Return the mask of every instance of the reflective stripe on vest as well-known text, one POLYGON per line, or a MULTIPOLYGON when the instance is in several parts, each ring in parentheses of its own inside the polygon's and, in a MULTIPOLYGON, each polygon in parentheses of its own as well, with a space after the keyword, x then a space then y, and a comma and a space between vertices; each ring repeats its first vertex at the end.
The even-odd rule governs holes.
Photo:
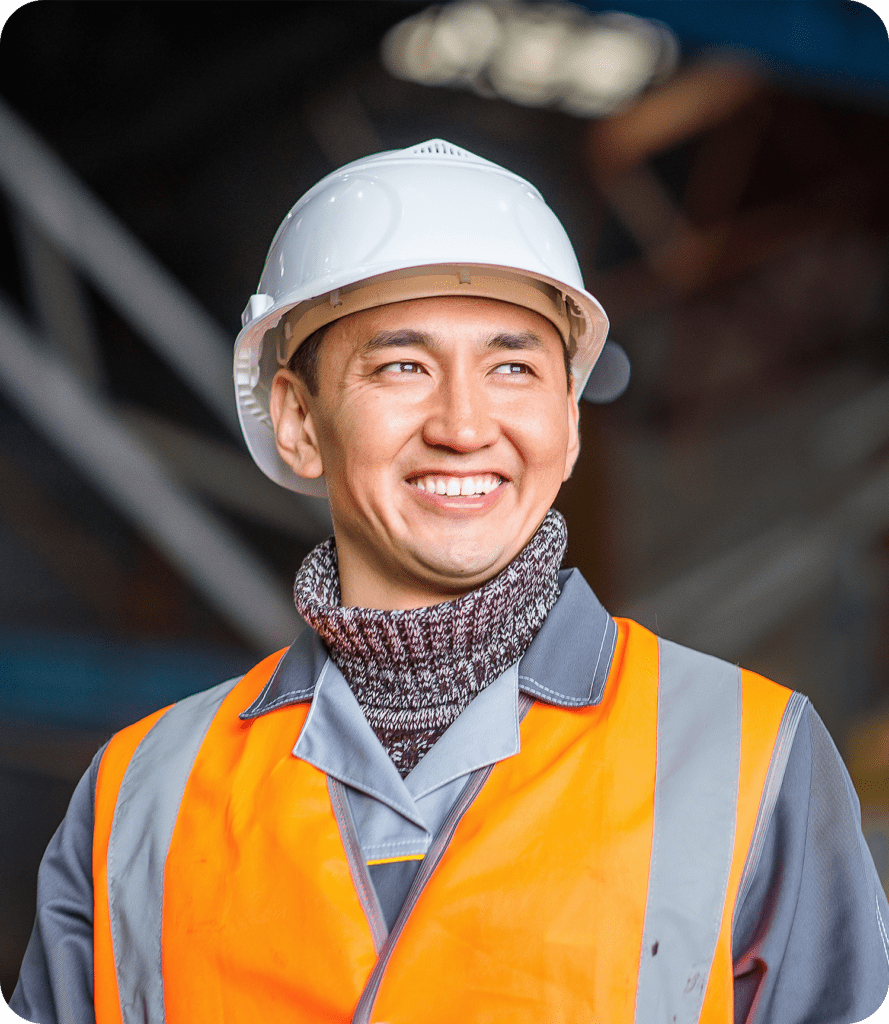
POLYGON ((804 699, 733 666, 656 639, 636 624, 624 623, 602 706, 569 711, 535 703, 522 726, 522 753, 497 765, 464 815, 421 895, 379 950, 356 889, 367 876, 331 811, 326 779, 316 769, 289 756, 308 706, 283 707, 248 724, 236 718, 269 677, 279 656, 265 660, 230 692, 231 684, 200 694, 114 738, 100 770, 96 802, 96 1003, 98 1024, 249 1018, 349 1021, 370 978, 378 988, 361 999, 361 1020, 391 1022, 489 1019, 498 1006, 511 1022, 551 1019, 620 1023, 732 1021, 731 924, 738 891, 749 879, 778 789, 804 699), (288 809, 305 808, 306 824, 288 809))
MULTIPOLYGON (((172 706, 144 738, 133 755, 120 788, 108 849, 108 884, 111 934, 115 950, 126 951, 126 960, 135 964, 160 964, 162 909, 163 867, 188 775, 205 735, 222 702, 238 680, 234 679, 172 706), (139 805, 139 814, 128 813, 133 804, 139 805)), ((124 1022, 156 1020, 164 1002, 162 970, 118 970, 119 996, 124 1022)))
POLYGON ((652 855, 635 1016, 637 1024, 659 1021, 694 1024, 699 1016, 719 933, 733 852, 740 765, 741 727, 741 673, 737 667, 659 639, 660 678, 658 712, 657 764, 652 855))

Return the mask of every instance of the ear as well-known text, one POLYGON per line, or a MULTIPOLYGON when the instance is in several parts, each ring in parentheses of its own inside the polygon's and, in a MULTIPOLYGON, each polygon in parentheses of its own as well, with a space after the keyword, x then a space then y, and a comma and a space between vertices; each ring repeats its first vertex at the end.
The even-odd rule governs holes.
POLYGON ((316 426, 311 410, 312 402, 304 381, 298 375, 287 369, 282 369, 274 376, 270 396, 270 413, 275 432, 277 449, 281 457, 293 470, 296 475, 305 478, 319 478, 324 472, 317 436, 316 426))
POLYGON ((568 441, 563 482, 570 477, 578 457, 580 449, 580 409, 576 396, 573 375, 568 388, 568 406, 567 410, 568 422, 568 441))

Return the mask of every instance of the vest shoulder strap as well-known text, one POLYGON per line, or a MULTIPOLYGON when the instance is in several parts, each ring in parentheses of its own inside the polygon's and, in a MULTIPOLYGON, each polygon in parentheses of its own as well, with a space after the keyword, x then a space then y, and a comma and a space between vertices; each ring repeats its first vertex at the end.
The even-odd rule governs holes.
POLYGON ((734 845, 741 742, 741 676, 738 667, 659 638, 658 738, 652 852, 635 1015, 638 1024, 658 1020, 689 1024, 698 1021, 721 924, 734 845))
POLYGON ((163 868, 185 786, 195 757, 218 708, 239 679, 233 679, 172 705, 146 735, 133 754, 121 784, 108 847, 108 888, 110 919, 123 1024, 164 1019, 162 970, 142 971, 138 965, 160 961, 162 915, 163 868))
MULTIPOLYGON (((107 852, 104 859, 112 964, 100 964, 97 950, 96 972, 107 977, 112 972, 116 977, 122 1024, 140 1024, 147 1020, 165 1020, 161 957, 164 865, 184 792, 197 754, 220 707, 237 686, 259 689, 274 669, 283 651, 261 661, 246 676, 234 678, 184 699, 156 716, 133 750, 117 788, 110 828, 97 817, 97 827, 107 830, 107 852)), ((109 742, 112 757, 116 741, 127 744, 127 729, 109 742)))

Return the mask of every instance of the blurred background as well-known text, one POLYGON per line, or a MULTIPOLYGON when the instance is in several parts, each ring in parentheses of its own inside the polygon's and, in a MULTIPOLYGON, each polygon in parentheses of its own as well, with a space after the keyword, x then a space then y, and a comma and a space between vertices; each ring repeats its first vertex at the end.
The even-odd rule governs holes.
POLYGON ((633 370, 628 389, 612 404, 582 403, 582 459, 558 501, 569 522, 569 553, 613 613, 630 615, 672 639, 741 663, 809 695, 837 741, 861 797, 865 830, 885 885, 889 878, 889 42, 877 14, 861 4, 839 0, 653 0, 621 3, 491 2, 95 3, 45 1, 15 11, 0 39, 0 986, 9 997, 32 923, 37 863, 78 778, 110 732, 156 708, 239 672, 292 639, 300 625, 289 598, 294 574, 306 552, 330 531, 325 505, 277 489, 251 464, 238 432, 231 385, 231 345, 277 226, 295 200, 327 171, 364 154, 441 137, 514 169, 535 183, 570 232, 589 288, 602 300, 633 370))

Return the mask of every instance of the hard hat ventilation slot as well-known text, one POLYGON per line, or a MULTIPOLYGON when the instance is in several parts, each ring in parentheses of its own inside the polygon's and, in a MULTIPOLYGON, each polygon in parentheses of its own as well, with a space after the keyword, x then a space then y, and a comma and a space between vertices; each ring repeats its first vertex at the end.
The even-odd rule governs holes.
POLYGON ((406 155, 415 156, 446 156, 473 159, 479 159, 472 154, 460 148, 442 140, 431 140, 408 150, 406 155))

